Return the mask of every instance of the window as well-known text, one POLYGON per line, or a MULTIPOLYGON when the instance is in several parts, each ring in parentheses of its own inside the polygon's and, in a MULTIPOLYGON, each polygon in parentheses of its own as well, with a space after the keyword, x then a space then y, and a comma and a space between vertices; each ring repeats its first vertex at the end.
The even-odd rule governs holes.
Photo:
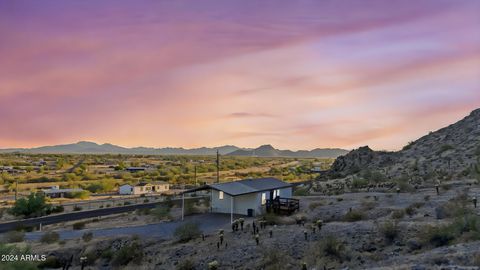
POLYGON ((222 200, 224 199, 224 192, 223 191, 219 191, 219 199, 222 200))
POLYGON ((280 189, 277 189, 276 192, 277 193, 276 196, 279 197, 280 197, 280 189))
POLYGON ((261 204, 264 205, 266 204, 266 193, 262 193, 261 204))

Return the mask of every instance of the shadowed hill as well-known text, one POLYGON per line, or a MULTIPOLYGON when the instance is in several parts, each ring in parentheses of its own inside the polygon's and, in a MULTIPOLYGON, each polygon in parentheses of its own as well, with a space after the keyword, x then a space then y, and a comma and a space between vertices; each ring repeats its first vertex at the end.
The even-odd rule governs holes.
POLYGON ((367 171, 375 171, 381 173, 390 178, 398 178, 402 177, 417 178, 422 180, 433 179, 449 179, 453 177, 460 178, 477 178, 480 174, 480 109, 476 109, 469 115, 463 119, 449 126, 428 134, 415 141, 410 143, 401 150, 396 152, 389 152, 373 151, 367 146, 356 149, 343 156, 339 157, 334 163, 330 171, 330 177, 342 177, 367 171))

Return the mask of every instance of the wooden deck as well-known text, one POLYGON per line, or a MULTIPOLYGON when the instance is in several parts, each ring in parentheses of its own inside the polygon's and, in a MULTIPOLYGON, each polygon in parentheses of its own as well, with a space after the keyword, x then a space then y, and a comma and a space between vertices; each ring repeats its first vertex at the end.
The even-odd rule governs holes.
POLYGON ((297 199, 276 197, 278 198, 272 199, 274 200, 267 199, 266 202, 266 208, 267 212, 272 212, 278 214, 291 214, 296 211, 299 210, 299 200, 297 199))

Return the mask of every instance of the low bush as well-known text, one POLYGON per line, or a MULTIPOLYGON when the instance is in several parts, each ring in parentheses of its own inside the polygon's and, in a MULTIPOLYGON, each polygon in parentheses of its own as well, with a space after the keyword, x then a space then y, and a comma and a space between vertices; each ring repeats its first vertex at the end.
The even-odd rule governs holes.
POLYGON ((56 232, 47 232, 40 238, 40 242, 44 243, 49 244, 57 242, 60 238, 59 234, 56 232))
POLYGON ((86 232, 82 235, 82 239, 84 242, 88 242, 92 240, 93 238, 93 233, 91 232, 86 232))
POLYGON ((73 229, 76 230, 81 230, 85 228, 86 223, 84 222, 77 222, 73 224, 73 229))
POLYGON ((392 242, 398 236, 399 232, 399 231, 398 227, 396 223, 391 221, 387 221, 379 226, 379 231, 388 242, 392 242))
POLYGON ((364 214, 361 212, 357 210, 351 210, 353 211, 349 211, 343 218, 344 221, 350 222, 354 222, 359 221, 364 219, 364 214))
POLYGON ((186 223, 176 228, 174 235, 180 242, 187 242, 200 236, 201 232, 197 223, 189 222, 186 223))
POLYGON ((319 257, 327 256, 338 260, 341 261, 345 258, 345 250, 346 252, 345 246, 343 243, 333 236, 330 235, 317 242, 316 246, 315 246, 318 253, 316 255, 319 257))
POLYGON ((82 207, 78 206, 74 206, 73 211, 81 211, 82 209, 82 207))
POLYGON ((195 264, 192 260, 188 259, 186 259, 178 263, 175 269, 178 270, 195 270, 195 264))
POLYGON ((150 214, 154 216, 158 219, 160 220, 165 219, 169 219, 171 218, 170 213, 170 208, 164 205, 159 205, 150 211, 150 214))
POLYGON ((392 218, 395 219, 402 219, 405 215, 405 210, 401 209, 397 209, 399 210, 394 210, 391 215, 392 218))
POLYGON ((315 209, 320 206, 323 206, 323 203, 321 202, 313 202, 309 204, 309 208, 311 211, 315 209))
POLYGON ((135 241, 128 245, 126 245, 121 248, 113 254, 112 263, 113 266, 123 266, 127 265, 131 262, 137 265, 141 263, 144 256, 143 247, 135 241))
POLYGON ((304 187, 303 188, 299 187, 295 189, 293 193, 294 196, 308 196, 309 194, 308 188, 304 187))
POLYGON ((420 231, 420 236, 424 243, 429 244, 435 247, 451 244, 454 240, 457 242, 464 242, 475 241, 480 240, 480 218, 474 214, 467 214, 467 215, 455 218, 455 220, 451 223, 446 225, 436 226, 427 226, 421 233, 420 231))
POLYGON ((8 243, 24 242, 25 233, 22 231, 8 231, 4 236, 4 241, 8 243))

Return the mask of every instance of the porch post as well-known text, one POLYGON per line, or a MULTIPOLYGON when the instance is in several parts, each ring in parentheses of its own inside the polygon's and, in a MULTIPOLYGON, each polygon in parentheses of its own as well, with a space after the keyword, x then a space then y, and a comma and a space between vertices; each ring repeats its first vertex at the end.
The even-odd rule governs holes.
POLYGON ((231 197, 231 223, 233 223, 233 208, 234 202, 233 201, 234 197, 232 195, 231 197))
POLYGON ((184 193, 182 193, 182 222, 184 219, 184 193))

